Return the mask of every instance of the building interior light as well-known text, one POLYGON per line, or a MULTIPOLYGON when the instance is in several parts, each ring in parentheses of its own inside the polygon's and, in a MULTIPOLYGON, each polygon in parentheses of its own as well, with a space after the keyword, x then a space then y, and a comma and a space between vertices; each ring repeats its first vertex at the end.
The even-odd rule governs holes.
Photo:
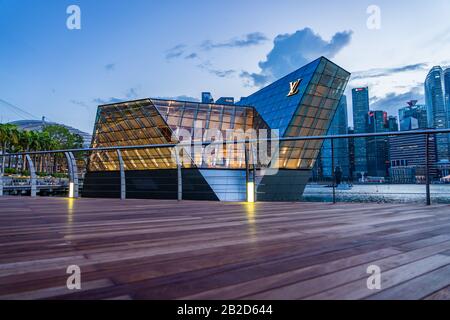
POLYGON ((255 187, 254 182, 248 182, 247 185, 247 202, 252 203, 256 202, 255 201, 255 199, 254 194, 255 196, 254 189, 255 187))
POLYGON ((74 184, 75 183, 71 182, 69 184, 69 198, 74 198, 74 184))

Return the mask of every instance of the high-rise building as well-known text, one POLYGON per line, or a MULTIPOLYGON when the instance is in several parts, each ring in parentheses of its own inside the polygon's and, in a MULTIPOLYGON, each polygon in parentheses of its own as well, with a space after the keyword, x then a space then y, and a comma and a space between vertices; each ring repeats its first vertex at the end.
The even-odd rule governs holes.
MULTIPOLYGON (((368 172, 369 176, 384 177, 388 175, 389 160, 388 159, 388 137, 372 137, 367 139, 368 172)), ((381 133, 390 131, 387 112, 383 111, 370 111, 368 114, 368 128, 370 133, 381 133)))
POLYGON ((216 102, 216 104, 227 105, 234 105, 235 102, 233 97, 223 97, 219 98, 216 102))
MULTIPOLYGON (((349 152, 349 148, 347 139, 335 139, 333 143, 334 147, 334 169, 332 165, 332 159, 331 140, 325 140, 321 152, 320 161, 318 162, 321 167, 320 171, 323 178, 331 178, 333 175, 333 171, 340 170, 343 178, 349 178, 350 173, 349 152)), ((343 94, 338 106, 327 135, 343 135, 348 134, 347 97, 343 94)))
POLYGON ((444 97, 446 105, 447 111, 448 124, 448 128, 450 128, 450 68, 448 68, 443 72, 444 84, 444 97))
POLYGON ((389 116, 388 119, 388 127, 390 132, 394 132, 399 131, 399 126, 398 122, 397 117, 393 116, 389 116))
MULTIPOLYGON (((390 174, 391 182, 394 183, 412 183, 425 182, 426 178, 426 138, 422 135, 409 135, 407 136, 397 136, 389 137, 390 174)), ((436 142, 433 136, 430 136, 428 147, 429 149, 429 161, 430 167, 429 172, 432 179, 436 178, 438 174, 438 171, 436 167, 436 142)))
POLYGON ((412 100, 407 102, 408 106, 400 109, 399 108, 400 131, 406 131, 418 129, 428 129, 428 122, 427 109, 425 105, 421 105, 417 104, 417 100, 412 100))
MULTIPOLYGON (((353 114, 354 130, 354 134, 368 133, 368 118, 367 118, 369 110, 369 91, 367 87, 357 88, 352 89, 353 114)), ((354 172, 355 178, 364 175, 368 172, 367 153, 367 138, 358 138, 354 140, 355 171, 354 172)))
POLYGON ((214 103, 214 100, 210 92, 202 92, 202 103, 214 103))
MULTIPOLYGON (((439 129, 444 129, 448 127, 448 111, 445 104, 444 82, 443 75, 443 71, 440 66, 436 66, 431 69, 426 78, 425 83, 425 94, 429 126, 430 128, 439 129)), ((449 134, 439 134, 437 137, 437 152, 439 161, 447 161, 449 158, 449 134)))

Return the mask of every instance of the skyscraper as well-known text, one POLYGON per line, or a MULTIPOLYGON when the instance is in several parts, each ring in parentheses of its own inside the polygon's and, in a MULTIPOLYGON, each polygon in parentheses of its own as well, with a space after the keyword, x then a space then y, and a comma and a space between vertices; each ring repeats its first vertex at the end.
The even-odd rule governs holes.
MULTIPOLYGON (((369 101, 369 92, 367 86, 362 88, 356 88, 352 89, 353 114, 354 128, 354 134, 368 133, 368 123, 369 101)), ((359 177, 363 174, 366 174, 368 170, 367 155, 367 138, 359 138, 354 140, 354 145, 355 169, 354 173, 355 177, 359 177)))
POLYGON ((393 116, 389 116, 388 119, 388 127, 390 132, 394 132, 399 131, 399 126, 398 122, 397 117, 393 116))
MULTIPOLYGON (((448 68, 443 72, 444 82, 444 97, 446 105, 447 111, 448 124, 448 128, 450 128, 450 68, 448 68)), ((449 153, 450 155, 450 151, 449 149, 449 153)))
POLYGON ((412 100, 408 102, 408 106, 400 109, 399 108, 400 131, 406 131, 418 129, 428 129, 428 122, 427 109, 425 105, 421 105, 417 104, 417 100, 412 100))
MULTIPOLYGON (((444 129, 448 127, 448 111, 446 107, 445 101, 443 69, 439 66, 436 66, 431 69, 426 78, 425 83, 425 94, 429 126, 431 128, 440 129, 444 129)), ((439 161, 444 161, 449 159, 449 134, 439 134, 437 137, 437 152, 439 161)))
POLYGON ((216 104, 229 105, 234 105, 235 101, 234 102, 234 97, 223 97, 219 98, 216 102, 216 104))
MULTIPOLYGON (((342 173, 342 178, 348 178, 350 173, 349 154, 349 147, 347 139, 334 139, 334 169, 332 165, 332 161, 331 140, 325 140, 321 152, 320 160, 318 163, 322 166, 321 173, 324 178, 331 178, 334 170, 339 167, 342 173)), ((327 135, 343 135, 348 134, 347 98, 344 94, 340 101, 329 129, 327 135)))
POLYGON ((214 103, 214 100, 210 92, 202 92, 202 103, 214 103))
MULTIPOLYGON (((383 177, 387 176, 389 163, 388 158, 388 137, 372 137, 367 139, 368 172, 370 176, 383 177)), ((383 111, 370 111, 368 114, 368 128, 370 133, 376 133, 389 132, 390 130, 387 112, 383 111)))

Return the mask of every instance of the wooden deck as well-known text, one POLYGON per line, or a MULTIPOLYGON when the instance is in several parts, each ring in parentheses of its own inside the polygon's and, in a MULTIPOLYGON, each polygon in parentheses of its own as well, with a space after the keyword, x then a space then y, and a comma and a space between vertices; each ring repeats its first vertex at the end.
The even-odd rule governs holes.
POLYGON ((450 206, 446 205, 427 207, 418 205, 344 204, 333 205, 320 203, 275 203, 239 204, 208 202, 179 202, 173 201, 84 199, 0 197, 0 299, 302 299, 450 299, 450 206), (77 265, 81 267, 82 291, 69 291, 66 287, 68 265, 77 265), (378 265, 382 271, 382 290, 367 290, 368 265, 378 265))

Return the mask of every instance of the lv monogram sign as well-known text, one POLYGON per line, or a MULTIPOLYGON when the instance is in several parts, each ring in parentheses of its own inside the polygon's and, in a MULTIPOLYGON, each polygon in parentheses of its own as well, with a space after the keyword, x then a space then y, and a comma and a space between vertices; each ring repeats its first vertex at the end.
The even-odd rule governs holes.
POLYGON ((298 80, 291 82, 290 83, 290 90, 288 95, 287 95, 288 97, 293 96, 297 94, 298 94, 299 90, 298 89, 300 84, 302 80, 303 79, 298 79, 298 80))

